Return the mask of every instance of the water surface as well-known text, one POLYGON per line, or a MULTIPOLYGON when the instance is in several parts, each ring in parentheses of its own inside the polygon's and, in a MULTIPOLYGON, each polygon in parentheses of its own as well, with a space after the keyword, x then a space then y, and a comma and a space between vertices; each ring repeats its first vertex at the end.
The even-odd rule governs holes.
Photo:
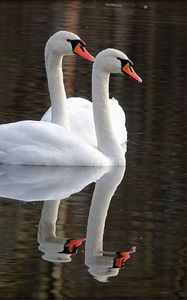
MULTIPOLYGON (((128 136, 127 166, 125 170, 120 168, 109 169, 59 168, 19 168, 0 166, 0 173, 0 295, 1 299, 164 299, 186 299, 187 265, 187 225, 186 182, 187 172, 185 168, 187 133, 186 117, 187 105, 186 98, 187 88, 186 61, 187 45, 185 35, 187 24, 186 12, 187 6, 185 1, 80 1, 74 1, 0 1, 0 122, 4 123, 27 119, 39 120, 43 113, 50 105, 45 73, 43 53, 45 44, 50 35, 59 30, 67 30, 75 32, 86 42, 88 50, 95 55, 104 48, 113 47, 125 52, 134 63, 135 69, 144 81, 141 85, 121 75, 111 75, 110 94, 118 100, 126 112, 128 136), (75 254, 62 253, 67 240, 76 238, 87 238, 81 241, 75 254), (124 268, 114 268, 114 260, 121 250, 126 258, 124 268)), ((91 64, 77 57, 64 59, 64 74, 68 96, 81 96, 91 100, 91 64)))

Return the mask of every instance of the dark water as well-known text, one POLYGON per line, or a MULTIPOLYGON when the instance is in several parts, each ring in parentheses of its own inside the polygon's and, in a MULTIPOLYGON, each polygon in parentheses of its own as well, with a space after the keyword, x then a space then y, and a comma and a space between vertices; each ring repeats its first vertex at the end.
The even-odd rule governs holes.
MULTIPOLYGON (((187 139, 187 103, 186 99, 187 87, 187 45, 185 32, 187 28, 187 5, 186 1, 74 1, 6 1, 0 1, 0 122, 4 123, 26 119, 38 120, 49 105, 43 54, 45 44, 50 35, 61 29, 75 32, 87 42, 87 47, 94 55, 104 48, 113 47, 126 52, 135 65, 136 72, 144 79, 142 85, 117 75, 111 77, 111 95, 118 99, 126 112, 128 135, 127 167, 125 171, 121 168, 108 169, 60 168, 9 168, 0 166, 0 299, 159 299, 187 299, 187 216, 186 181, 187 173, 185 166, 187 139), (81 242, 75 255, 61 253, 65 244, 72 251, 73 238, 86 238, 81 242), (126 268, 119 268, 120 259, 116 253, 122 250, 126 268), (43 199, 54 200, 42 202, 43 199)), ((67 94, 89 98, 91 94, 91 64, 76 57, 66 58, 64 66, 67 94)))

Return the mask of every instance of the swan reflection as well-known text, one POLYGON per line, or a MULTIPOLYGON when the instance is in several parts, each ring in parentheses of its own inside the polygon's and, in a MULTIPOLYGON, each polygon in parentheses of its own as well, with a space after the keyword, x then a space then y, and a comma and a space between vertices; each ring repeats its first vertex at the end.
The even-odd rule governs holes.
POLYGON ((44 253, 41 257, 45 260, 53 262, 63 262, 63 263, 71 261, 71 255, 77 253, 78 247, 82 245, 86 238, 75 237, 77 238, 69 238, 65 237, 65 234, 63 230, 63 236, 60 237, 56 235, 56 224, 58 216, 58 212, 60 204, 60 200, 55 201, 45 201, 43 204, 43 208, 41 214, 40 222, 39 222, 37 239, 39 244, 39 249, 44 253))
POLYGON ((86 186, 91 183, 96 181, 100 177, 110 168, 106 167, 58 167, 36 166, 14 166, 0 165, 0 196, 13 199, 27 201, 37 201, 54 200, 58 200, 70 197, 71 195, 80 191, 86 186))
POLYGON ((38 236, 39 249, 43 252, 42 259, 53 262, 71 262, 71 255, 76 253, 79 247, 85 240, 85 238, 79 237, 68 238, 64 236, 58 237, 56 235, 56 225, 60 203, 62 199, 69 198, 71 195, 80 191, 86 186, 100 178, 103 174, 109 170, 109 167, 63 167, 31 166, 14 166, 0 165, 0 196, 17 200, 28 201, 44 201, 38 228, 38 236))
POLYGON ((42 259, 47 261, 64 263, 72 260, 71 256, 77 253, 78 249, 85 241, 85 263, 88 268, 88 272, 97 280, 103 282, 107 282, 108 278, 113 276, 117 276, 120 269, 124 268, 127 260, 131 258, 136 249, 134 245, 129 249, 122 249, 119 251, 106 251, 103 247, 103 243, 105 223, 110 203, 113 196, 124 175, 125 167, 57 167, 19 166, 0 166, 0 196, 13 199, 27 201, 44 201, 38 228, 37 240, 39 245, 38 247, 42 254, 42 259), (61 200, 70 197, 71 195, 80 191, 92 182, 96 182, 92 198, 88 219, 86 237, 79 237, 75 236, 67 237, 63 229, 60 237, 56 235, 56 227, 61 200))
MULTIPOLYGON (((77 253, 78 248, 80 247, 85 240, 85 238, 81 237, 66 237, 64 231, 59 238, 56 234, 56 224, 58 217, 58 212, 60 205, 61 200, 55 200, 51 201, 47 200, 49 201, 44 201, 40 219, 39 223, 37 239, 39 244, 39 249, 44 253, 41 257, 45 260, 53 262, 71 262, 71 255, 77 253)), ((110 169, 108 168, 92 168, 84 167, 80 168, 74 167, 76 168, 63 168, 63 177, 61 187, 62 191, 59 194, 61 195, 61 199, 69 197, 72 194, 82 190, 86 186, 91 183, 97 180, 105 173, 110 169)))
POLYGON ((123 251, 103 251, 103 240, 105 223, 110 203, 113 196, 124 175, 125 167, 113 167, 110 171, 104 174, 96 183, 95 189, 93 194, 88 220, 86 237, 85 250, 85 263, 88 267, 89 273, 94 276, 95 279, 102 282, 106 282, 108 279, 110 277, 118 275, 120 269, 124 267, 125 261, 131 257, 132 253, 136 251, 136 247, 134 246, 130 249, 123 251))

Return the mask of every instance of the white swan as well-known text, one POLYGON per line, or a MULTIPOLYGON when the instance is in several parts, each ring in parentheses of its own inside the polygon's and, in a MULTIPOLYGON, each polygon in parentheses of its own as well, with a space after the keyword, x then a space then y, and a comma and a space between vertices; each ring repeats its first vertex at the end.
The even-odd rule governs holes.
MULTIPOLYGON (((80 97, 72 97, 67 99, 63 80, 62 61, 64 56, 73 54, 73 52, 89 60, 94 60, 92 56, 85 50, 84 44, 77 35, 66 31, 60 31, 51 36, 48 41, 45 48, 45 63, 49 90, 52 106, 44 115, 41 120, 44 121, 57 123, 67 128, 69 127, 72 131, 85 140, 93 146, 97 146, 93 114, 93 107, 92 102, 80 97)), ((127 141, 127 133, 125 125, 125 115, 122 108, 114 98, 109 101, 112 118, 112 122, 115 134, 121 144, 127 141)))
POLYGON ((69 130, 57 124, 38 121, 22 121, 14 123, 4 124, 0 126, 0 138, 1 142, 0 149, 0 163, 9 164, 45 165, 81 166, 100 166, 123 165, 125 164, 124 152, 114 133, 112 125, 108 99, 109 77, 110 73, 126 73, 140 82, 142 81, 132 68, 130 61, 126 55, 120 51, 113 49, 106 49, 98 54, 93 65, 92 84, 92 90, 93 106, 95 125, 97 140, 97 149, 91 146, 79 137, 69 130))
MULTIPOLYGON (((50 121, 58 124, 68 128, 69 126, 69 119, 67 110, 66 105, 66 94, 63 80, 62 65, 63 56, 77 54, 82 57, 91 61, 95 58, 87 51, 85 47, 85 43, 75 34, 70 32, 64 31, 59 31, 50 37, 46 44, 45 51, 45 63, 46 71, 48 82, 49 92, 52 106, 52 110, 50 112, 50 121)), ((42 120, 47 121, 46 117, 43 117, 42 120)), ((73 99, 77 101, 74 97, 73 99)))

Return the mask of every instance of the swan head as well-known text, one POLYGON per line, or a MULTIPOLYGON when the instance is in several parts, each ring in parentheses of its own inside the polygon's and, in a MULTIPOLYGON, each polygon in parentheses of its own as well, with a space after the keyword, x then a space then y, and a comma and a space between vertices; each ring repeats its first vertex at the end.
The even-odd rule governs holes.
POLYGON ((59 31, 52 35, 47 42, 45 51, 46 55, 50 52, 60 56, 69 55, 73 55, 75 54, 80 56, 90 61, 94 61, 94 57, 86 50, 85 46, 86 44, 81 40, 79 36, 71 32, 65 31, 59 31))
POLYGON ((42 256, 43 259, 47 261, 56 262, 63 262, 63 263, 67 262, 71 262, 71 255, 76 254, 78 251, 79 245, 80 247, 85 240, 85 238, 73 238, 67 239, 69 238, 65 238, 59 239, 61 238, 56 238, 56 242, 55 240, 49 241, 51 240, 43 241, 39 241, 40 245, 39 246, 39 250, 40 250, 44 253, 42 256))
POLYGON ((133 64, 131 60, 127 57, 127 55, 120 51, 115 49, 109 48, 102 51, 96 56, 93 66, 94 69, 95 67, 100 70, 107 73, 122 73, 126 74, 140 83, 142 82, 142 80, 136 73, 133 68, 133 64))

